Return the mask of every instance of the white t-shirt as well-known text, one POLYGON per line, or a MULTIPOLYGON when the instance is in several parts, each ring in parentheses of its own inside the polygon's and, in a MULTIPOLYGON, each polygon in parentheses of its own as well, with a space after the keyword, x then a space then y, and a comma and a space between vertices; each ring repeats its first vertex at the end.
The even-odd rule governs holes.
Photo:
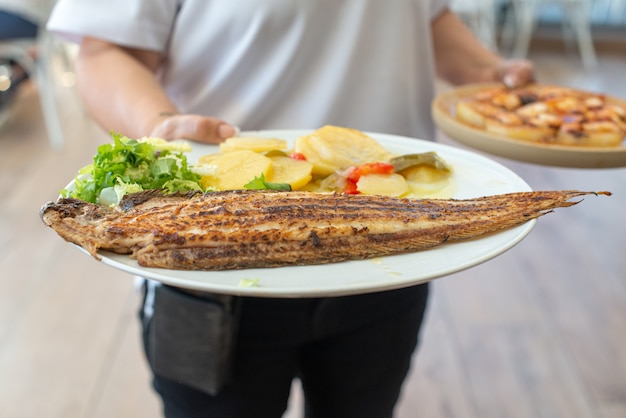
POLYGON ((159 51, 165 55, 160 77, 164 87, 181 112, 203 114, 222 118, 246 130, 269 129, 314 129, 329 123, 363 130, 434 139, 434 127, 430 114, 430 106, 434 93, 435 74, 431 41, 431 21, 447 6, 448 0, 106 0, 59 0, 47 28, 77 42, 86 35, 112 41, 123 45, 159 51))

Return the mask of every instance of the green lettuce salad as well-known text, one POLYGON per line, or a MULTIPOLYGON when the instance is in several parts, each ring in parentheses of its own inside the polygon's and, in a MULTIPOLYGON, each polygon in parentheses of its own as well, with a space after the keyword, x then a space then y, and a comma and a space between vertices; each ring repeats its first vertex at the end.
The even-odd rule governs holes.
POLYGON ((190 151, 188 144, 171 143, 164 140, 149 138, 142 140, 130 139, 118 134, 112 134, 113 143, 104 144, 98 147, 93 163, 81 169, 75 179, 73 188, 64 189, 60 193, 65 197, 71 197, 103 205, 117 205, 124 195, 150 189, 165 189, 171 192, 183 192, 202 189, 199 183, 201 175, 192 171, 183 152, 190 151))

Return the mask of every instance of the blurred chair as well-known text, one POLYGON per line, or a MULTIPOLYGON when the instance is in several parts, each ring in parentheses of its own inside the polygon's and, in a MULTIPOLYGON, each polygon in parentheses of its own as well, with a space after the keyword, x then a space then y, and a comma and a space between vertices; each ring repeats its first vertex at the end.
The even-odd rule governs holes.
POLYGON ((455 12, 469 27, 482 42, 486 46, 497 51, 496 30, 496 6, 497 0, 452 0, 450 4, 451 10, 455 12))
POLYGON ((516 58, 523 58, 527 56, 532 34, 536 28, 542 7, 549 4, 559 4, 564 13, 564 18, 561 24, 563 33, 565 38, 568 28, 573 31, 577 40, 581 59, 586 69, 592 69, 598 64, 591 32, 590 12, 593 0, 512 0, 509 12, 505 21, 505 25, 502 35, 503 43, 512 44, 512 56, 516 58))
POLYGON ((37 86, 44 120, 51 145, 55 148, 61 148, 63 144, 63 132, 60 120, 55 91, 56 83, 52 63, 53 57, 58 56, 67 64, 69 59, 63 45, 46 30, 45 25, 54 1, 37 1, 38 13, 41 17, 39 21, 39 29, 35 38, 0 39, 0 58, 13 61, 22 67, 37 86))

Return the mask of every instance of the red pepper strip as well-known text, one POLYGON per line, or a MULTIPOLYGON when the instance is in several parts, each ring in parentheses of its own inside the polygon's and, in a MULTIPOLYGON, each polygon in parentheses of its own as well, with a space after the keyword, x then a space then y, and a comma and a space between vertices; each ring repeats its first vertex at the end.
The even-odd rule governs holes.
POLYGON ((298 160, 306 161, 307 159, 305 155, 301 153, 293 153, 288 156, 293 159, 298 160))
POLYGON ((361 176, 369 174, 392 174, 394 171, 394 167, 392 164, 381 162, 373 162, 349 168, 346 174, 346 185, 344 188, 344 193, 349 194, 358 194, 360 193, 357 188, 357 183, 361 177, 361 176))

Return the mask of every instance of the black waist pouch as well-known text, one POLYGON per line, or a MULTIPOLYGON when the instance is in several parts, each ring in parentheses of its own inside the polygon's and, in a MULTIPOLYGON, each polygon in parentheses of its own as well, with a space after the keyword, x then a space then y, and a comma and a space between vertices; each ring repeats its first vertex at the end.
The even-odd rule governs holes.
POLYGON ((238 298, 233 296, 204 293, 191 294, 165 285, 154 286, 153 310, 151 315, 142 314, 144 346, 148 360, 154 374, 183 384, 211 395, 216 395, 231 378, 232 362, 238 318, 238 298))

